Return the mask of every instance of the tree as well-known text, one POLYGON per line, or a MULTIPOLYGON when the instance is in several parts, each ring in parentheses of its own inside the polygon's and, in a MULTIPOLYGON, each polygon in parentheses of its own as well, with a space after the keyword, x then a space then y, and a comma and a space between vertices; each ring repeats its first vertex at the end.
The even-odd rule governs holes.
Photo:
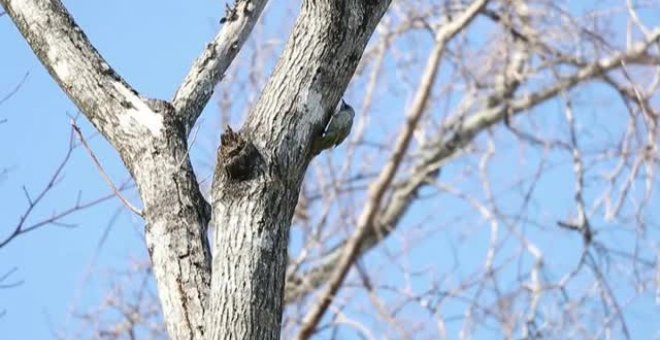
MULTIPOLYGON (((620 304, 595 259, 595 253, 610 249, 594 227, 609 218, 625 220, 623 207, 637 178, 647 181, 640 205, 630 216, 642 216, 644 206, 650 204, 657 158, 656 87, 643 73, 658 69, 658 30, 645 27, 632 5, 628 7, 632 30, 626 48, 616 48, 603 41, 604 32, 584 26, 551 2, 484 1, 394 5, 376 41, 359 63, 367 44, 389 5, 389 1, 354 2, 305 1, 281 59, 240 129, 224 131, 213 180, 210 205, 205 201, 190 163, 188 138, 200 113, 247 38, 267 2, 263 1, 239 1, 226 10, 223 29, 203 52, 170 102, 143 97, 123 80, 97 52, 59 1, 0 1, 50 73, 90 121, 117 150, 138 187, 144 208, 135 212, 144 218, 146 239, 168 332, 175 339, 220 337, 279 338, 284 303, 297 301, 320 288, 319 296, 306 303, 295 333, 306 339, 315 332, 354 264, 400 226, 405 215, 430 189, 460 198, 475 208, 491 228, 491 244, 481 272, 447 295, 459 300, 463 291, 470 294, 463 332, 468 337, 473 326, 469 320, 496 318, 507 338, 516 331, 529 338, 560 331, 550 313, 537 311, 544 297, 563 293, 585 266, 591 269, 604 303, 604 331, 616 326, 622 334, 629 334, 620 304), (432 43, 423 68, 410 68, 407 73, 417 83, 391 150, 374 159, 376 172, 350 179, 338 176, 317 191, 337 197, 366 179, 368 188, 351 193, 364 203, 354 217, 337 218, 329 207, 320 220, 332 217, 348 225, 351 235, 338 243, 329 237, 325 228, 308 234, 296 260, 288 256, 289 233, 296 206, 303 225, 310 205, 319 200, 300 188, 313 156, 311 146, 322 130, 353 75, 371 73, 376 80, 398 37, 416 30, 432 33, 432 43), (577 232, 583 241, 578 267, 559 280, 546 277, 544 254, 522 228, 529 220, 526 210, 540 176, 520 182, 526 184, 519 214, 501 206, 490 176, 497 123, 519 143, 550 152, 568 153, 575 178, 572 218, 555 219, 555 228, 577 232), (591 143, 576 122, 575 106, 581 106, 574 93, 593 80, 615 91, 629 107, 629 132, 623 134, 618 148, 609 146, 585 150, 591 143), (512 293, 501 295, 499 279, 505 265, 496 261, 503 226, 520 244, 522 262, 529 255, 531 261, 512 293), (440 170, 460 156, 472 157, 477 166, 469 166, 483 183, 483 197, 467 194, 439 179, 440 170), (552 101, 562 106, 568 138, 534 133, 536 121, 516 118, 552 101), (621 172, 599 183, 613 183, 599 200, 587 187, 596 168, 610 166, 598 157, 609 157, 613 149, 622 167, 633 166, 620 188, 620 199, 608 204, 621 172), (488 23, 499 30, 495 40, 471 43, 470 28, 488 23), (214 222, 213 253, 206 236, 211 215, 214 222), (440 72, 444 60, 453 65, 447 79, 440 72), (524 313, 514 304, 524 299, 524 313), (482 296, 492 305, 485 306, 479 301, 482 296), (305 256, 310 253, 319 255, 312 261, 305 256), (444 115, 437 111, 445 103, 444 115), (438 91, 442 79, 447 85, 438 91)), ((357 126, 351 145, 368 146, 363 127, 357 126)), ((374 92, 368 91, 359 113, 365 122, 374 92)), ((366 291, 375 290, 365 269, 357 269, 366 291)), ((439 306, 415 296, 421 306, 432 310, 439 306)), ((547 173, 546 163, 556 159, 541 159, 537 173, 547 173)), ((646 252, 629 256, 638 264, 647 256, 646 252)), ((390 312, 384 312, 384 319, 396 320, 390 312)))

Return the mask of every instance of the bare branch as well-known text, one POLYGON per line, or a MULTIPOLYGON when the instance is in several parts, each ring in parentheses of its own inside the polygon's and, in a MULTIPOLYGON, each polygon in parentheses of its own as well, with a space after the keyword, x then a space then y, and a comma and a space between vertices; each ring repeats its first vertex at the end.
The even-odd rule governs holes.
POLYGON ((19 269, 15 267, 14 267, 8 271, 1 276, 0 277, 0 289, 3 289, 12 288, 20 285, 24 282, 21 280, 10 283, 4 283, 5 279, 6 280, 19 269))
POLYGON ((120 192, 120 191, 114 184, 112 180, 105 171, 103 167, 93 151, 85 139, 80 129, 77 125, 73 118, 70 122, 73 129, 77 135, 81 143, 92 159, 99 172, 103 178, 117 198, 121 201, 124 206, 132 212, 141 217, 143 217, 142 211, 133 206, 120 192))
POLYGON ((304 319, 298 338, 305 339, 310 337, 342 284, 350 268, 359 254, 361 243, 373 224, 381 205, 381 202, 399 167, 419 121, 426 108, 427 103, 436 78, 440 63, 447 44, 456 34, 469 25, 476 15, 488 2, 487 0, 477 0, 472 3, 469 8, 453 21, 439 30, 435 38, 435 45, 428 59, 415 99, 407 116, 407 121, 396 142, 391 158, 375 182, 371 185, 368 200, 358 221, 358 226, 356 232, 347 242, 337 265, 328 281, 328 287, 321 295, 318 302, 313 305, 304 319))
MULTIPOLYGON (((390 336, 429 338, 488 334, 495 338, 557 338, 628 337, 641 332, 627 315, 641 306, 633 301, 653 296, 659 270, 653 237, 657 223, 648 208, 656 206, 658 115, 656 104, 660 82, 658 28, 643 20, 660 4, 656 0, 577 8, 549 0, 489 2, 477 10, 480 0, 367 1, 305 0, 287 45, 257 37, 244 66, 227 70, 260 16, 244 14, 250 0, 238 0, 227 4, 223 28, 198 58, 172 102, 145 100, 134 92, 117 99, 106 126, 119 131, 111 138, 140 190, 150 259, 139 273, 155 276, 158 294, 150 294, 152 284, 138 283, 136 296, 114 292, 99 310, 80 315, 93 328, 87 337, 164 337, 201 339, 232 335, 245 338, 343 337, 346 333, 373 339, 390 336), (210 256, 207 239, 210 211, 191 166, 190 153, 197 136, 195 122, 219 81, 223 81, 222 120, 235 126, 239 112, 245 125, 223 136, 212 186, 214 257, 210 256), (341 97, 359 102, 350 144, 314 159, 308 148, 341 97), (377 247, 379 251, 362 267, 359 258, 377 247), (486 18, 472 25, 466 16, 481 14, 486 18), (277 64, 271 51, 285 48, 277 64), (428 250, 441 252, 440 258, 428 258, 428 250), (348 281, 354 264, 359 277, 348 281), (319 296, 301 299, 314 290, 319 296), (403 107, 406 115, 391 115, 403 107), (426 42, 429 32, 436 44, 426 42)), ((28 206, 40 204, 40 193, 24 188, 28 206)), ((103 82, 87 86, 111 87, 110 93, 122 93, 127 88, 103 82)), ((69 227, 57 214, 48 224, 69 227)))
POLYGON ((1 105, 15 94, 23 85, 27 79, 29 75, 29 72, 26 72, 22 79, 19 82, 11 91, 1 98, 0 99, 0 105, 1 105))
MULTIPOLYGON (((29 219, 45 197, 51 192, 62 179, 62 173, 65 167, 68 163, 74 150, 79 145, 75 143, 74 132, 72 129, 67 151, 48 181, 41 191, 34 197, 29 194, 28 188, 23 186, 24 193, 28 202, 28 206, 11 233, 7 237, 0 241, 0 248, 4 247, 16 238, 27 233, 47 225, 71 226, 61 222, 64 218, 74 213, 88 208, 109 200, 116 195, 114 193, 86 201, 81 201, 80 196, 71 207, 55 213, 44 219, 27 225, 29 219)), ((118 193, 133 186, 126 182, 116 189, 118 193)))
POLYGON ((208 44, 201 56, 197 59, 183 82, 175 94, 172 102, 177 114, 185 123, 186 131, 189 132, 214 92, 214 88, 218 82, 222 80, 225 72, 235 58, 257 22, 268 0, 253 0, 247 1, 235 0, 234 7, 230 9, 222 22, 224 25, 213 41, 208 44))
MULTIPOLYGON (((420 188, 427 184, 427 180, 437 175, 441 167, 446 164, 454 157, 480 133, 507 117, 507 106, 510 116, 526 112, 563 92, 567 92, 579 85, 604 75, 609 71, 620 68, 629 60, 638 60, 642 56, 646 56, 649 48, 660 38, 660 28, 649 39, 627 51, 585 65, 571 75, 561 79, 557 83, 533 93, 511 100, 507 104, 478 111, 467 117, 462 112, 446 121, 445 127, 451 134, 438 136, 435 140, 429 142, 429 146, 420 158, 419 164, 415 166, 412 173, 397 186, 388 205, 381 210, 379 221, 369 227, 363 236, 364 240, 360 248, 360 255, 374 247, 395 228, 403 213, 408 210, 420 188)), ((327 282, 335 271, 343 254, 347 251, 349 242, 346 242, 326 255, 319 266, 310 269, 300 277, 292 277, 287 286, 287 301, 291 302, 307 294, 327 282)), ((469 102, 477 102, 478 98, 471 98, 469 102)))
POLYGON ((163 117, 155 113, 121 77, 116 73, 91 44, 83 32, 60 1, 38 0, 33 1, 11 0, 0 0, 0 2, 28 42, 42 63, 53 76, 60 86, 101 133, 115 146, 130 145, 128 135, 138 133, 153 135, 159 135, 163 127, 163 117))

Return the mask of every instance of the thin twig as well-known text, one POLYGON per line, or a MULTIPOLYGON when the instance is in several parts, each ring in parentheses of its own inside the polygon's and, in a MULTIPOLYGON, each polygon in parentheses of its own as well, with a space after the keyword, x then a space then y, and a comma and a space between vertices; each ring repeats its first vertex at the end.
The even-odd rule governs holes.
MULTIPOLYGON (((22 79, 19 82, 8 94, 1 98, 0 99, 0 104, 2 104, 18 92, 23 85, 27 79, 29 75, 29 72, 26 72, 22 79)), ((0 16, 2 16, 3 12, 0 16)))
POLYGON ((3 282, 7 279, 14 273, 19 269, 16 267, 14 267, 0 277, 0 289, 12 288, 20 285, 25 281, 21 280, 11 283, 1 283, 3 282))
MULTIPOLYGON (((54 187, 60 179, 60 175, 65 166, 68 162, 72 153, 76 146, 73 139, 73 131, 69 138, 69 144, 67 152, 44 188, 32 199, 24 185, 22 189, 28 201, 28 207, 24 213, 21 216, 12 233, 0 242, 0 249, 20 235, 37 228, 42 225, 25 228, 23 227, 28 218, 36 207, 41 201, 54 187)), ((47 223, 41 224, 46 226, 47 223)))
POLYGON ((132 205, 121 193, 114 184, 111 179, 107 174, 97 157, 86 141, 80 129, 77 125, 75 121, 71 119, 70 123, 77 135, 82 144, 92 159, 95 165, 102 176, 104 180, 110 187, 114 195, 121 201, 123 205, 138 216, 143 217, 143 212, 132 205))

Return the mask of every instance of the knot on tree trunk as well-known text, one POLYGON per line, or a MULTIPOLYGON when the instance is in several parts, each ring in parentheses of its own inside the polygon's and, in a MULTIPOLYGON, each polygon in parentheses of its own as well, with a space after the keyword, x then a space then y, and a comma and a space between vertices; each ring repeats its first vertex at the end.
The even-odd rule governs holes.
POLYGON ((228 124, 226 130, 221 136, 220 158, 225 172, 230 179, 239 181, 243 181, 252 178, 257 172, 260 158, 257 150, 253 144, 242 136, 240 132, 234 132, 228 124))

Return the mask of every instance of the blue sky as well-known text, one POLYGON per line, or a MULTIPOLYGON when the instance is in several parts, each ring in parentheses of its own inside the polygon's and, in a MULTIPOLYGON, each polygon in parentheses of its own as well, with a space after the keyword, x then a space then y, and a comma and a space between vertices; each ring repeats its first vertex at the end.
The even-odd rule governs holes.
MULTIPOLYGON (((75 214, 64 220, 76 228, 48 226, 20 237, 0 250, 0 276, 13 268, 18 268, 7 282, 23 281, 18 287, 0 290, 0 305, 7 313, 0 321, 3 339, 50 339, 55 331, 75 329, 76 325, 69 317, 72 307, 94 306, 106 294, 112 269, 123 268, 130 259, 146 257, 142 236, 142 221, 122 210, 120 204, 114 199, 75 214)), ((216 33, 224 4, 219 1, 122 1, 65 1, 66 6, 94 44, 110 64, 135 88, 146 96, 169 99, 203 47, 216 33)), ((28 205, 22 190, 23 184, 32 196, 42 189, 67 150, 70 131, 69 117, 78 111, 43 68, 8 17, 0 17, 0 96, 12 90, 25 74, 29 74, 20 91, 0 106, 0 119, 8 119, 0 128, 0 168, 6 167, 10 170, 0 183, 0 239, 11 230, 28 205)), ((422 261, 437 257, 435 272, 452 271, 453 256, 459 256, 467 268, 477 267, 482 262, 489 238, 488 229, 478 228, 476 220, 459 220, 466 228, 443 233, 443 226, 450 225, 470 212, 464 204, 444 195, 441 200, 415 206, 406 217, 400 235, 389 240, 386 249, 393 250, 405 248, 406 240, 401 234, 424 235, 415 225, 439 210, 444 215, 430 224, 440 229, 418 244, 408 261, 422 261), (470 247, 463 247, 460 241, 467 234, 472 235, 470 247)), ((85 151, 78 148, 64 170, 61 182, 47 197, 28 222, 36 222, 75 203, 79 193, 82 201, 94 199, 110 192, 85 151)), ((570 213, 573 183, 569 166, 549 172, 538 184, 537 189, 557 198, 549 205, 533 209, 528 213, 552 211, 559 215, 570 213), (556 183, 570 183, 560 187, 556 183)), ((559 233, 541 229, 529 234, 549 255, 568 255, 553 269, 558 273, 574 264, 575 255, 563 249, 579 249, 580 239, 570 233, 559 233)), ((212 99, 201 119, 208 123, 194 151, 197 168, 203 178, 211 170, 207 157, 213 157, 219 131, 214 128, 217 121, 217 99, 212 99)), ((117 155, 105 141, 81 118, 79 122, 110 176, 119 184, 128 176, 117 155)), ((649 294, 635 304, 630 322, 637 338, 648 338, 658 335, 654 322, 660 315, 649 294)), ((516 147, 516 140, 498 129, 497 141, 512 148, 508 152, 498 153, 498 162, 516 164, 516 172, 522 174, 533 169, 518 161, 522 153, 531 164, 539 157, 534 152, 516 147)), ((557 126, 562 113, 556 106, 548 105, 538 109, 543 115, 537 119, 540 126, 557 126)), ((286 27, 277 26, 288 9, 268 14, 263 27, 274 37, 286 27)), ((443 178, 462 180, 460 174, 466 165, 474 165, 479 159, 472 158, 443 170, 443 178)), ((621 121, 588 113, 582 124, 615 125, 621 121)), ((383 277, 393 284, 405 283, 396 270, 383 269, 383 277)), ((378 252, 365 260, 373 266, 386 266, 387 258, 378 252)), ((510 169, 492 169, 492 178, 507 180, 510 176, 510 169)), ((394 104, 384 100, 377 107, 402 107, 407 93, 394 104)), ((613 235, 613 242, 624 240, 625 246, 633 243, 629 235, 613 235)), ((513 197, 501 205, 515 209, 520 202, 513 197)), ((415 289, 424 290, 430 281, 412 281, 415 289)), ((402 116, 396 116, 390 121, 373 123, 397 125, 402 116)), ((285 41, 268 39, 277 51, 285 41)), ((555 163, 568 164, 570 157, 552 159, 555 163)), ((604 94, 604 89, 592 88, 586 94, 604 94)), ((412 310, 402 316, 413 318, 422 311, 412 310)), ((359 96, 359 91, 348 92, 348 98, 359 96)), ((449 324, 450 333, 457 333, 457 326, 449 324)), ((488 339, 490 334, 474 334, 479 338, 488 339)), ((127 196, 139 204, 133 191, 127 196)), ((246 99, 237 94, 235 100, 244 103, 246 99)), ((613 105, 612 111, 623 109, 613 105)))

